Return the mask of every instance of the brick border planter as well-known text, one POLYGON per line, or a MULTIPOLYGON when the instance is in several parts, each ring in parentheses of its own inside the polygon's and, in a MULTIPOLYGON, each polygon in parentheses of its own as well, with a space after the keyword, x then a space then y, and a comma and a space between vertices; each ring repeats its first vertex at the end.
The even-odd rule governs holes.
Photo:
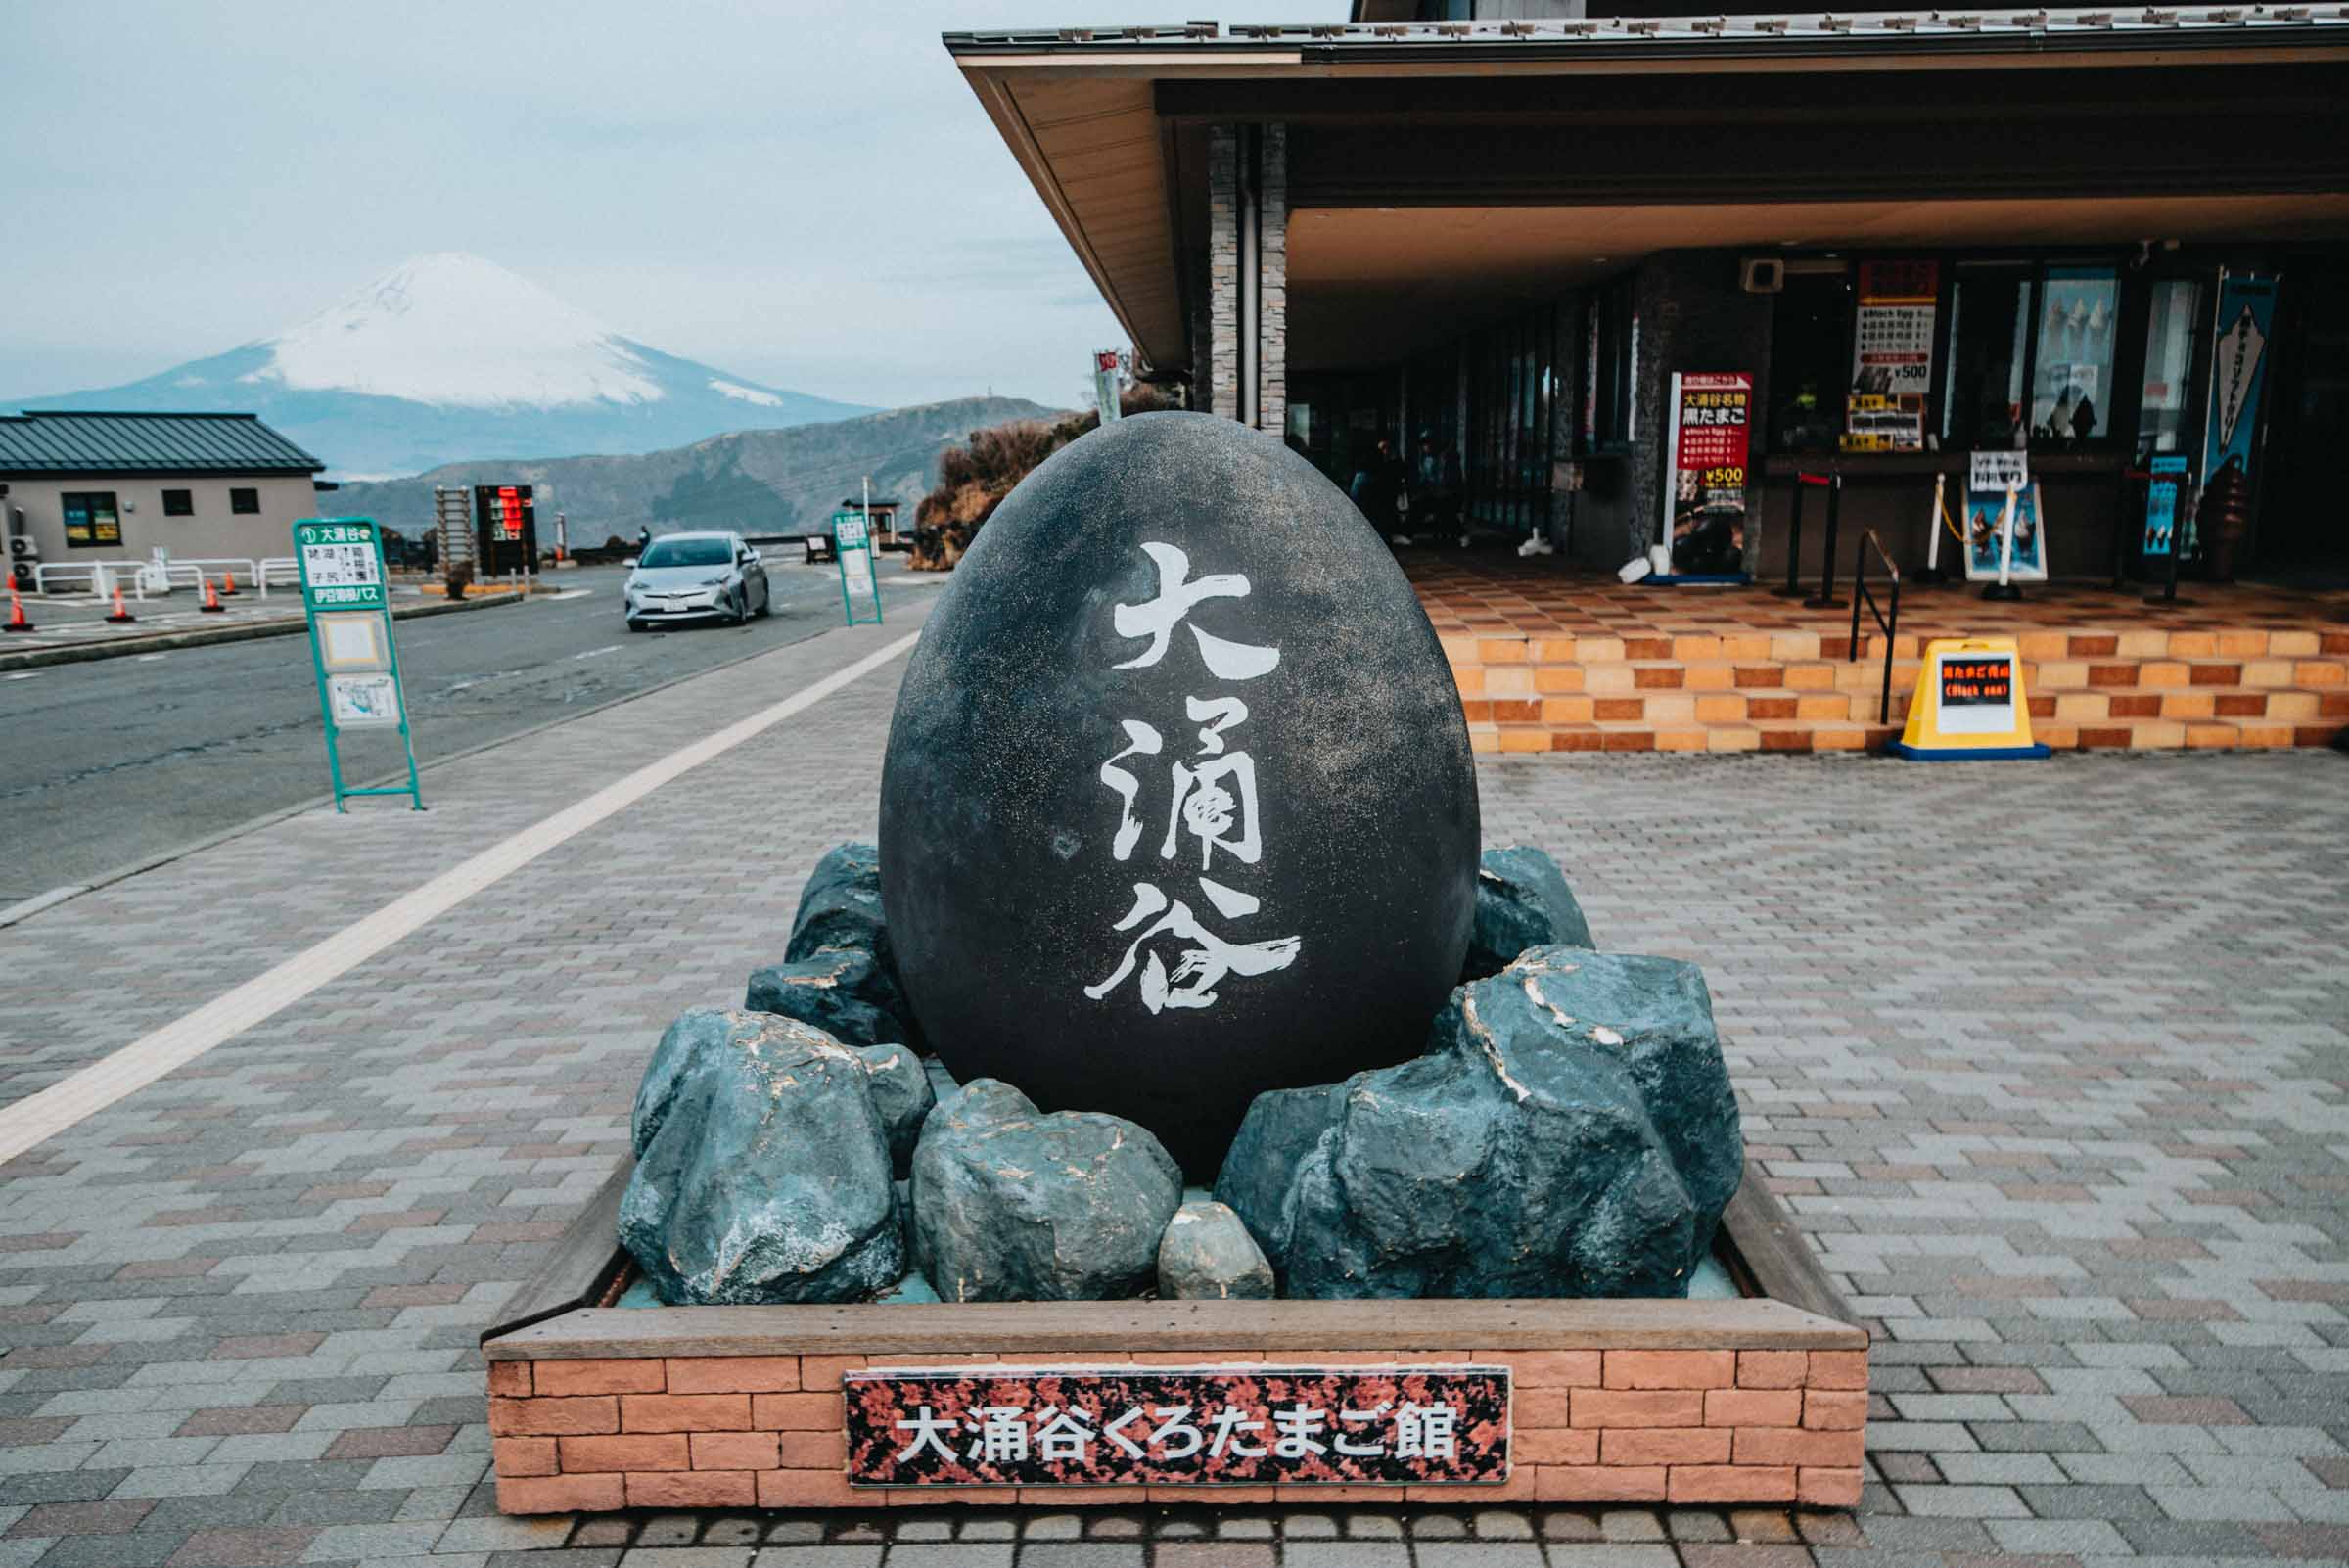
POLYGON ((1291 1501, 1789 1503, 1849 1508, 1860 1500, 1869 1346, 1755 1170, 1725 1218, 1722 1257, 1749 1294, 1740 1301, 1154 1302, 644 1309, 609 1308, 629 1267, 612 1240, 625 1162, 484 1340, 500 1509, 520 1514, 645 1507, 871 1507, 885 1505, 1291 1501), (1513 1373, 1513 1472, 1502 1485, 855 1489, 847 1485, 842 1375, 852 1367, 967 1364, 1372 1364, 1390 1362, 1507 1364, 1513 1373))

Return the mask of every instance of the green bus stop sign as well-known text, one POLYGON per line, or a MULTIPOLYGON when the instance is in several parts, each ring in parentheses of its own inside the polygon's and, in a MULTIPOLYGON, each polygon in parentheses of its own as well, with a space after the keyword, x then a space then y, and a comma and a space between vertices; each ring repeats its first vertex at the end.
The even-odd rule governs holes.
POLYGON ((880 623, 883 620, 869 523, 863 512, 840 511, 832 515, 832 534, 841 576, 847 624, 880 623), (869 601, 871 615, 860 615, 858 599, 869 601))
POLYGON ((336 810, 345 810, 344 800, 354 796, 408 795, 416 810, 424 809, 396 655, 380 529, 372 518, 301 519, 292 531, 324 726, 336 810), (407 782, 404 787, 350 788, 345 785, 338 748, 344 731, 396 727, 406 759, 407 782))

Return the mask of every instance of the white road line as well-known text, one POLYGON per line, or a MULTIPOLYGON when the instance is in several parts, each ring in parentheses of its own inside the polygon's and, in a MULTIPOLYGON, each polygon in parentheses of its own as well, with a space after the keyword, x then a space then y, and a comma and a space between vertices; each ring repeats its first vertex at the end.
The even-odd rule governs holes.
POLYGON ((5 677, 9 680, 14 681, 37 678, 41 671, 40 670, 12 673, 5 677))
POLYGON ((154 662, 165 659, 168 654, 160 652, 136 657, 135 662, 154 662))
POLYGON ((919 632, 908 634, 789 697, 644 766, 410 891, 273 968, 0 1112, 0 1163, 5 1163, 292 1005, 533 860, 679 777, 807 709, 914 647, 919 632))
POLYGON ((620 651, 622 645, 607 645, 605 646, 580 652, 573 656, 575 662, 586 660, 620 651))
POLYGON ((596 590, 589 588, 576 588, 561 591, 545 596, 543 602, 548 603, 559 603, 592 596, 596 590))

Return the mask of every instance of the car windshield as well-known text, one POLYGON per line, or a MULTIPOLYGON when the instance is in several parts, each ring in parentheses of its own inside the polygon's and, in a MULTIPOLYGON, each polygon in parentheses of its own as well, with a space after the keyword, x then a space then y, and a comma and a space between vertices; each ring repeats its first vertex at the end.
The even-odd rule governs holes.
POLYGON ((730 541, 722 537, 663 538, 654 542, 640 556, 638 565, 647 568, 721 566, 731 564, 732 552, 730 541))

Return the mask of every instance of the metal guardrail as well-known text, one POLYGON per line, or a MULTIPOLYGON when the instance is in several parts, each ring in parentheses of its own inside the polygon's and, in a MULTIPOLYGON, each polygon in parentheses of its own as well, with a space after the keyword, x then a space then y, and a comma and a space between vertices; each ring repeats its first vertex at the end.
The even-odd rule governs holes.
POLYGON ((144 603, 150 585, 160 592, 168 591, 168 580, 162 577, 152 560, 43 562, 32 568, 34 592, 45 596, 53 591, 52 582, 79 577, 93 598, 107 598, 117 583, 125 584, 133 597, 144 603))
POLYGON ((1878 724, 1888 723, 1890 686, 1897 640, 1897 625, 1902 578, 1898 568, 1885 551, 1874 528, 1865 529, 1855 550, 1851 629, 1847 662, 1857 662, 1861 654, 1860 627, 1862 607, 1865 607, 1885 638, 1878 724), (1872 549, 1890 582, 1888 607, 1878 607, 1867 579, 1867 553, 1872 549))
POLYGON ((299 564, 296 558, 290 557, 264 558, 254 562, 254 579, 260 595, 265 599, 273 576, 288 585, 299 585, 299 564))

